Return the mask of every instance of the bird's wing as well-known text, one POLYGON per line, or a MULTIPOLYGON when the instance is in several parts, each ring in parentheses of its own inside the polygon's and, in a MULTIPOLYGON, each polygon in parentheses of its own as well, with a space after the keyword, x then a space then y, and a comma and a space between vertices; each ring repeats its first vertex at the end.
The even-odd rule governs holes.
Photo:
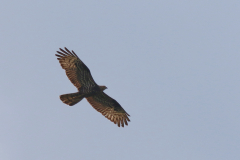
POLYGON ((57 51, 58 54, 56 54, 58 60, 62 67, 66 72, 66 74, 71 82, 75 85, 74 86, 78 88, 78 89, 82 86, 88 86, 88 87, 97 85, 93 79, 91 75, 90 71, 86 65, 81 61, 75 53, 74 51, 70 52, 65 46, 65 50, 64 50, 60 48, 60 51, 57 51))
POLYGON ((129 124, 126 122, 131 120, 127 117, 130 116, 121 106, 118 102, 103 92, 100 92, 93 96, 89 97, 86 98, 91 105, 104 116, 116 124, 120 127, 120 124, 123 128, 125 123, 126 126, 127 125, 129 124))

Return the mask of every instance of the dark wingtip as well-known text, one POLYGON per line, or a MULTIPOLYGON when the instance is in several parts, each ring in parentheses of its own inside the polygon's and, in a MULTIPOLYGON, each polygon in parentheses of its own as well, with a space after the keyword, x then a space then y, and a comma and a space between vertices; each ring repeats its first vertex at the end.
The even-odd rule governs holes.
POLYGON ((64 48, 66 51, 71 53, 65 46, 64 48))
MULTIPOLYGON (((64 49, 60 48, 58 49, 61 51, 64 49)), ((57 52, 59 52, 58 50, 57 52)))
POLYGON ((60 51, 65 52, 62 48, 59 48, 60 51))

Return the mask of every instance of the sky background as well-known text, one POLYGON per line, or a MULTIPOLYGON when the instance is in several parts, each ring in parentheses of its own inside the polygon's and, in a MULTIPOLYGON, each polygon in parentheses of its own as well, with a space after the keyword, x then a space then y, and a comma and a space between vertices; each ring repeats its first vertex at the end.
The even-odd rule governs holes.
POLYGON ((79 1, 67 0, 46 0, 36 1, 32 0, 12 1, 2 0, 0 7, 0 119, 0 160, 101 160, 158 160, 240 160, 240 76, 239 72, 240 64, 240 0, 203 0, 199 1, 185 0, 170 0, 166 1, 156 0, 85 0, 79 1), (129 125, 123 128, 118 127, 95 110, 91 106, 85 99, 76 105, 71 107, 64 104, 59 100, 59 95, 78 91, 68 79, 56 58, 55 53, 60 48, 66 47, 74 51, 88 67, 97 83, 109 87, 104 92, 116 99, 131 116, 129 125))

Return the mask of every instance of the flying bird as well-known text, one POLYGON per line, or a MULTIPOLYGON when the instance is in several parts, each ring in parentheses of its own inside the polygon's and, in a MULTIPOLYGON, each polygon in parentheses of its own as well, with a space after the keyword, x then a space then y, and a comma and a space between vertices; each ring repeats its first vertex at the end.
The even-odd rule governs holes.
POLYGON ((118 102, 103 92, 108 87, 98 85, 94 80, 88 68, 80 59, 75 53, 74 51, 70 52, 65 46, 65 50, 60 48, 56 55, 62 68, 65 70, 66 74, 69 79, 78 90, 78 92, 74 93, 59 95, 62 102, 70 106, 72 106, 78 103, 84 98, 88 99, 87 100, 92 106, 95 109, 108 119, 118 125, 118 127, 128 125, 128 121, 130 121, 129 116, 130 116, 121 106, 118 102))

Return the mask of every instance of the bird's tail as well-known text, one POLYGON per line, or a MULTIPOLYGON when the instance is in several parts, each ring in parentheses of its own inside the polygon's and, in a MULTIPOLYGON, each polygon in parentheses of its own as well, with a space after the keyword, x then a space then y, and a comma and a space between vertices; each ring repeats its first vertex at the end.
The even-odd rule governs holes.
POLYGON ((84 95, 77 92, 78 93, 72 93, 68 94, 60 95, 60 100, 61 98, 62 102, 70 106, 72 106, 81 101, 84 97, 84 95))

